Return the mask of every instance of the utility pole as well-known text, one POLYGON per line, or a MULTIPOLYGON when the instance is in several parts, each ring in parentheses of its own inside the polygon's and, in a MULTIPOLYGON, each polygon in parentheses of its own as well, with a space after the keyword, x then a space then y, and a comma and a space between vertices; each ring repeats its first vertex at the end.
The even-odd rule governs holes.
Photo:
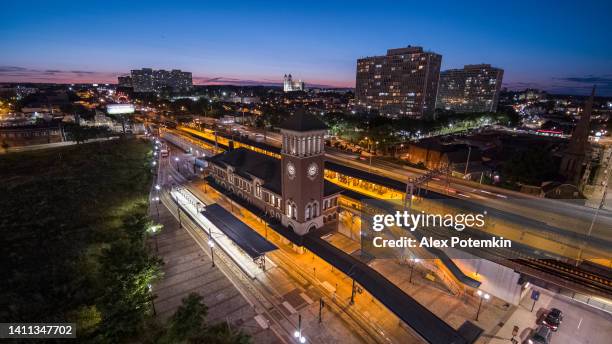
POLYGON ((355 302, 354 301, 356 287, 355 286, 355 279, 352 279, 352 288, 350 304, 353 305, 354 305, 355 302))

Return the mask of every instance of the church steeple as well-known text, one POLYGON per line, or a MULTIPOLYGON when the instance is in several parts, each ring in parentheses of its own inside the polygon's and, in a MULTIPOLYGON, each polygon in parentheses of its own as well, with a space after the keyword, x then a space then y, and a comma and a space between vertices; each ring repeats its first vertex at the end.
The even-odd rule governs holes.
POLYGON ((596 87, 593 86, 592 92, 584 108, 584 110, 573 132, 567 149, 562 159, 560 171, 560 174, 565 177, 567 181, 575 185, 579 183, 587 158, 587 154, 590 150, 590 145, 588 140, 590 131, 590 122, 592 111, 593 103, 596 87))

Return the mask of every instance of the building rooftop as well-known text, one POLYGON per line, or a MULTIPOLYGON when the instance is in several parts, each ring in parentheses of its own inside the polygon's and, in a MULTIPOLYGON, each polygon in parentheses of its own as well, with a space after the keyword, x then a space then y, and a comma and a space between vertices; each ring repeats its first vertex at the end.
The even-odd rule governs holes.
MULTIPOLYGON (((218 165, 225 166, 230 166, 234 169, 235 173, 246 179, 252 180, 252 176, 264 181, 263 187, 279 195, 282 195, 282 187, 281 183, 282 177, 281 160, 267 155, 255 152, 246 148, 240 148, 222 153, 209 158, 207 160, 218 165)), ((324 197, 326 197, 343 191, 343 189, 328 181, 324 181, 324 197)))
POLYGON ((304 132, 302 131, 328 130, 328 126, 316 116, 302 111, 298 111, 292 116, 285 120, 281 125, 281 129, 304 132))

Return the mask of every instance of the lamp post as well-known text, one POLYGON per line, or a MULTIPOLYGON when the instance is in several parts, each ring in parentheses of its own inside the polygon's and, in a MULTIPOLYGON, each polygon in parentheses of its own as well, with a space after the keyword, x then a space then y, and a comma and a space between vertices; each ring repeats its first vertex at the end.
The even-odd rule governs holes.
POLYGON ((215 267, 214 256, 214 250, 213 252, 214 242, 211 240, 209 240, 208 243, 209 247, 210 247, 212 263, 212 267, 215 267))
MULTIPOLYGON (((154 302, 154 298, 152 294, 151 298, 151 302, 153 310, 154 315, 156 315, 156 310, 154 302)), ((152 285, 150 284, 148 284, 148 288, 150 293, 152 293, 152 285)))
POLYGON ((157 219, 159 222, 159 216, 160 218, 159 211, 159 205, 160 197, 157 197, 153 198, 153 200, 155 203, 157 215, 157 219))
POLYGON ((411 259, 412 261, 410 273, 409 279, 409 283, 412 283, 412 277, 415 265, 421 260, 417 258, 413 258, 415 259, 411 259))
POLYGON ((478 308, 475 321, 478 321, 479 315, 481 308, 483 300, 488 300, 490 299, 490 295, 486 293, 484 293, 480 290, 478 290, 477 293, 480 299, 478 308))
POLYGON ((303 335, 302 337, 301 320, 302 322, 301 314, 298 314, 298 329, 294 332, 294 336, 298 341, 298 342, 303 344, 304 343, 306 342, 306 339, 303 335))
POLYGON ((322 312, 323 308, 325 305, 325 304, 322 298, 320 298, 319 307, 319 323, 323 322, 322 321, 322 312))
POLYGON ((180 174, 179 161, 180 159, 178 157, 174 157, 176 158, 174 159, 176 163, 177 172, 179 172, 180 174))

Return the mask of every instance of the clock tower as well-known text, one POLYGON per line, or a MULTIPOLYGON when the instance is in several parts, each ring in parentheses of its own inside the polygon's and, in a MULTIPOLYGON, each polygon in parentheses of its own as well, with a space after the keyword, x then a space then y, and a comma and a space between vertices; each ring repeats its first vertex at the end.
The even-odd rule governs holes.
POLYGON ((322 210, 324 191, 324 149, 325 143, 324 136, 328 128, 320 119, 313 115, 303 112, 299 112, 289 118, 281 125, 282 143, 281 159, 282 171, 282 182, 283 214, 282 221, 283 225, 292 228, 297 234, 302 235, 323 226, 322 210))

